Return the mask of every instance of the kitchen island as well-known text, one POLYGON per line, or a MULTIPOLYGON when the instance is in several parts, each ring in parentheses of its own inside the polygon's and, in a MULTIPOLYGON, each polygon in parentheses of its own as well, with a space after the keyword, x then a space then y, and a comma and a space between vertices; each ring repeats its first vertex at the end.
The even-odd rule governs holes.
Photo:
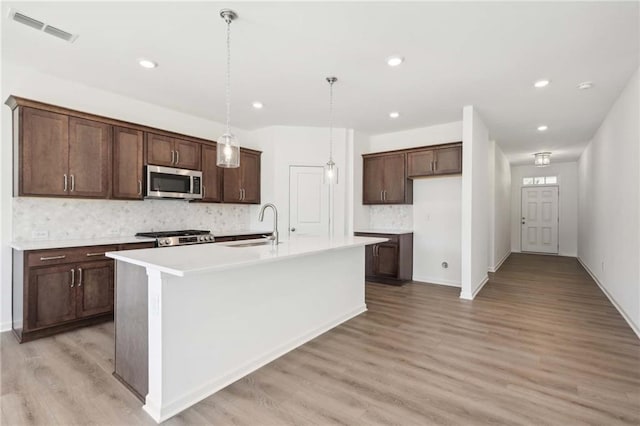
POLYGON ((366 310, 364 284, 364 246, 385 241, 381 238, 351 237, 299 237, 276 245, 250 245, 262 241, 244 241, 106 253, 116 260, 116 376, 145 402, 144 409, 157 423, 165 420, 293 349, 366 310))

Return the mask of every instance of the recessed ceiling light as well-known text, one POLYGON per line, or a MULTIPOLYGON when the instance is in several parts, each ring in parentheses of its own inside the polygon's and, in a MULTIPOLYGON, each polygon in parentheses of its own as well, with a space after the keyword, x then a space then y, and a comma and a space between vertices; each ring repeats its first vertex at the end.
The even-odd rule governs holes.
POLYGON ((546 79, 540 79, 542 80, 538 80, 534 83, 534 87, 537 88, 543 88, 549 85, 550 84, 550 80, 546 79))
POLYGON ((143 58, 138 60, 140 66, 141 66, 148 69, 156 68, 158 65, 156 62, 146 59, 143 58))
POLYGON ((399 56, 392 56, 387 58, 387 62, 389 66, 395 67, 403 63, 404 59, 403 57, 399 56))
POLYGON ((257 101, 256 101, 252 103, 253 108, 257 109, 261 109, 263 108, 263 104, 261 102, 257 101))
POLYGON ((589 81, 586 81, 581 83, 577 86, 580 90, 584 90, 591 89, 593 86, 593 82, 589 81))
POLYGON ((548 130, 548 126, 546 125, 541 125, 537 127, 537 130, 541 132, 543 132, 547 130, 548 130))
POLYGON ((390 114, 389 112, 389 117, 394 119, 399 117, 399 112, 391 112, 390 114))

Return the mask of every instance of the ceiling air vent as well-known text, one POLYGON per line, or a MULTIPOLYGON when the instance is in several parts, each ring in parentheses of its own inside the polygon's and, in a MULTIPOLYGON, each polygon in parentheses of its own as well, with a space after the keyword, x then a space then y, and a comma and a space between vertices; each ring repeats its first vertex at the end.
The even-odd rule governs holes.
POLYGON ((11 14, 12 19, 18 22, 41 31, 45 24, 37 20, 15 11, 11 14))
POLYGON ((11 8, 9 12, 9 17, 15 21, 51 35, 69 42, 73 42, 77 39, 78 35, 72 34, 60 29, 47 24, 17 11, 11 8))
POLYGON ((76 36, 65 31, 59 29, 50 25, 48 25, 44 28, 44 32, 69 42, 73 42, 75 40, 76 36))

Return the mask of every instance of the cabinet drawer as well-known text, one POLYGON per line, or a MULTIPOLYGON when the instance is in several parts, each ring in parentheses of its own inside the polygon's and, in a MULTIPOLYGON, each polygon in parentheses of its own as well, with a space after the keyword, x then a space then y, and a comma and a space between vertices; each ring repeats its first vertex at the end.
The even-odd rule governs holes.
POLYGON ((108 251, 115 251, 119 248, 116 246, 89 246, 87 247, 63 248, 59 249, 41 250, 31 251, 27 252, 27 258, 26 260, 27 266, 32 267, 52 265, 81 262, 95 260, 109 259, 103 255, 108 251))
POLYGON ((132 243, 124 244, 119 246, 119 250, 135 250, 140 249, 155 248, 155 243, 151 242, 143 242, 139 243, 132 243))

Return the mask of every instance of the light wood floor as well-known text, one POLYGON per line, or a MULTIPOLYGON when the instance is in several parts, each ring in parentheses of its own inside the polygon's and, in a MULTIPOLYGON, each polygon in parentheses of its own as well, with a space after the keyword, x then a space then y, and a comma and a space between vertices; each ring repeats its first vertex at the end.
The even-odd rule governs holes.
MULTIPOLYGON (((520 425, 640 424, 640 341, 574 258, 513 254, 473 302, 460 300, 458 288, 410 283, 400 288, 375 284, 367 284, 368 312, 325 334, 210 397, 164 423, 168 425, 216 424, 228 425, 335 424, 361 425, 380 424, 412 425, 439 424, 465 425, 488 424, 520 425)), ((113 325, 109 323, 19 345, 9 332, 1 335, 1 425, 26 424, 111 424, 116 425, 155 424, 142 410, 140 402, 110 376, 113 369, 113 325)))

